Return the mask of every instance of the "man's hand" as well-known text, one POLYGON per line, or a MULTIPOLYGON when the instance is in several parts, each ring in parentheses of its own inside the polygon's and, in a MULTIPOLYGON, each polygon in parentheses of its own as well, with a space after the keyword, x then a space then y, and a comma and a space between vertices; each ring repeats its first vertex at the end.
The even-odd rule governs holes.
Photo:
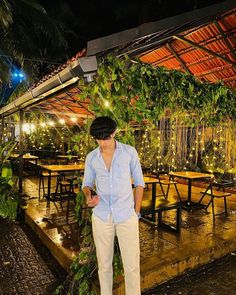
POLYGON ((89 198, 86 199, 87 206, 89 207, 93 207, 97 206, 100 200, 100 197, 98 195, 94 195, 96 196, 93 196, 89 198))
POLYGON ((93 207, 97 206, 100 200, 100 197, 97 195, 96 194, 91 187, 84 187, 83 190, 83 192, 86 198, 86 203, 88 207, 93 207))

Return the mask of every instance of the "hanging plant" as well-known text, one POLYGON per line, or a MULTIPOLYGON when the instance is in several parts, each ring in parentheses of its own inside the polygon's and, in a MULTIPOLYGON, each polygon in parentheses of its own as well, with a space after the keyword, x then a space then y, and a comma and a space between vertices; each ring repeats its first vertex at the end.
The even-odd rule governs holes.
POLYGON ((203 121, 208 125, 214 125, 221 120, 229 118, 236 119, 236 96, 234 92, 226 87, 221 83, 213 84, 198 81, 194 76, 174 70, 169 70, 163 67, 154 67, 148 64, 145 64, 138 60, 134 61, 127 57, 120 59, 110 56, 108 58, 101 60, 96 78, 92 83, 86 86, 82 80, 79 85, 82 91, 81 97, 85 99, 89 97, 91 101, 90 109, 98 116, 103 115, 107 115, 112 117, 118 122, 118 126, 122 129, 126 128, 126 125, 135 122, 140 123, 147 120, 151 123, 155 122, 162 117, 167 109, 171 111, 172 116, 188 114, 192 116, 188 118, 189 123, 196 124, 203 121))

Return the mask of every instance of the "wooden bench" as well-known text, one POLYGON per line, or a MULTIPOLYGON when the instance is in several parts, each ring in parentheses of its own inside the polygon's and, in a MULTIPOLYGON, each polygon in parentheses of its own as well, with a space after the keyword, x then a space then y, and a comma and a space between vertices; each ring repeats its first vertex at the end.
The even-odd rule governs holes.
POLYGON ((165 200, 159 200, 159 202, 155 204, 155 208, 152 208, 151 204, 151 200, 146 200, 142 203, 141 216, 142 214, 141 220, 146 221, 151 224, 158 228, 161 228, 173 231, 179 233, 181 229, 181 203, 179 202, 170 203, 169 201, 165 200), (169 223, 165 220, 163 218, 163 212, 167 211, 171 211, 169 210, 175 210, 176 212, 174 217, 175 223, 175 225, 169 223), (157 219, 153 220, 151 216, 152 216, 153 210, 157 216, 157 219))
POLYGON ((201 192, 202 196, 200 200, 199 201, 200 204, 206 195, 207 196, 211 198, 207 205, 206 205, 205 209, 207 209, 211 203, 212 205, 212 210, 213 218, 218 215, 225 214, 227 215, 227 197, 232 195, 230 194, 232 193, 224 192, 226 191, 213 190, 213 182, 211 182, 209 186, 208 186, 206 190, 201 192), (221 212, 216 214, 215 211, 214 206, 215 208, 214 202, 215 198, 220 199, 218 198, 223 198, 224 200, 224 211, 221 212))

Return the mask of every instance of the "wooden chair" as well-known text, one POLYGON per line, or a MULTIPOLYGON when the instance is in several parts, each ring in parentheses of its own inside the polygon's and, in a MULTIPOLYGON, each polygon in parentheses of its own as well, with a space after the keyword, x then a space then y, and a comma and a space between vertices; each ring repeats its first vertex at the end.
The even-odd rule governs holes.
POLYGON ((50 175, 49 172, 45 171, 40 167, 39 170, 39 179, 38 194, 38 198, 40 201, 41 195, 41 190, 43 190, 43 198, 45 195, 45 191, 47 188, 46 189, 44 181, 46 177, 46 180, 49 176, 55 178, 55 177, 58 178, 59 176, 60 175, 56 172, 52 172, 50 175))
POLYGON ((66 218, 67 223, 69 218, 70 200, 72 199, 76 204, 76 198, 77 194, 82 188, 82 179, 79 177, 77 177, 77 185, 75 189, 73 189, 73 194, 71 194, 71 198, 68 198, 67 199, 67 205, 66 218))
POLYGON ((168 198, 170 186, 174 186, 175 189, 178 196, 179 201, 181 201, 181 199, 177 186, 177 182, 172 179, 168 176, 168 172, 164 171, 158 171, 160 172, 156 172, 155 174, 159 181, 160 189, 161 187, 162 195, 160 196, 164 196, 165 200, 169 199, 168 198), (167 187, 166 192, 164 188, 164 187, 167 187), (165 178, 163 178, 163 175, 165 175, 165 178))
POLYGON ((234 181, 230 180, 227 173, 214 173, 214 175, 215 177, 213 182, 212 185, 217 188, 218 191, 223 190, 221 191, 225 192, 225 188, 231 187, 234 186, 234 181))
POLYGON ((68 179, 65 179, 66 177, 65 173, 60 173, 58 178, 57 180, 55 196, 59 195, 60 202, 62 202, 63 196, 65 196, 69 197, 75 194, 74 191, 73 178, 70 179, 67 175, 68 179))
POLYGON ((201 204, 201 203, 206 196, 209 197, 210 197, 210 201, 208 203, 205 208, 207 210, 210 204, 212 204, 212 212, 214 220, 216 215, 226 214, 227 216, 227 197, 232 195, 229 193, 224 191, 214 190, 213 187, 214 183, 214 179, 213 177, 210 181, 209 185, 206 189, 206 190, 201 192, 202 196, 200 200, 199 199, 199 204, 201 204), (219 198, 223 198, 224 202, 224 211, 223 211, 219 213, 215 213, 215 205, 214 203, 215 199, 221 199, 219 198))

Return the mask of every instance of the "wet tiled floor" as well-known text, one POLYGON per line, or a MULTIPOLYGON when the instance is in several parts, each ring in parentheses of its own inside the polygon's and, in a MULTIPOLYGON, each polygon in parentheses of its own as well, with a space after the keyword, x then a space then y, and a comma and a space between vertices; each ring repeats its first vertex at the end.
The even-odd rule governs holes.
MULTIPOLYGON (((180 235, 166 230, 155 229, 148 224, 140 222, 141 271, 143 279, 142 285, 143 289, 147 289, 158 283, 166 281, 188 270, 210 262, 236 249, 236 230, 235 226, 236 216, 236 195, 232 194, 228 201, 229 212, 228 216, 223 215, 219 216, 214 220, 210 208, 208 212, 204 210, 198 210, 193 212, 182 210, 182 226, 180 235)), ((69 267, 71 260, 76 253, 79 245, 78 227, 76 221, 73 208, 75 204, 71 200, 69 219, 66 219, 66 212, 67 202, 46 203, 45 199, 38 200, 37 178, 32 177, 24 180, 24 190, 30 197, 29 202, 28 212, 32 219, 43 232, 52 238, 54 244, 62 252, 65 257, 57 257, 60 261, 67 269, 69 267)), ((193 187, 192 198, 195 202, 199 200, 202 187, 193 187)), ((177 184, 182 198, 187 195, 187 185, 181 184, 177 184)), ((171 223, 174 223, 174 214, 169 211, 163 217, 171 223)), ((177 197, 175 191, 170 189, 169 201, 176 201, 177 197)), ((216 209, 218 212, 223 210, 223 200, 217 200, 216 209)), ((150 198, 151 190, 145 191, 144 200, 150 198)), ((157 195, 161 189, 157 187, 157 195)))
POLYGON ((38 238, 32 231, 30 227, 25 224, 9 222, 1 219, 0 222, 0 295, 46 295, 52 294, 56 287, 65 279, 66 273, 49 252, 49 250, 42 244, 38 238))
POLYGON ((236 291, 236 253, 232 251, 232 253, 207 265, 192 271, 190 271, 186 274, 178 277, 147 292, 143 293, 143 295, 179 295, 177 294, 186 295, 235 295, 236 291))

